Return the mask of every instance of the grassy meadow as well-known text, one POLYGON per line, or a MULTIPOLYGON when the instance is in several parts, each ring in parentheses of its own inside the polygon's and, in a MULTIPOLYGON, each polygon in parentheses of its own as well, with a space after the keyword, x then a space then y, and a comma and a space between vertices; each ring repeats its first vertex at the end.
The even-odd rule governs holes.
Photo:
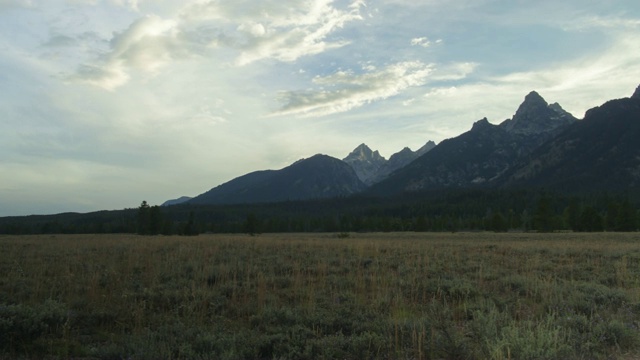
POLYGON ((0 236, 0 358, 151 359, 606 359, 632 359, 640 353, 640 233, 556 234, 432 233, 387 233, 383 234, 267 234, 253 237, 241 235, 203 235, 196 237, 149 237, 129 235, 0 236))

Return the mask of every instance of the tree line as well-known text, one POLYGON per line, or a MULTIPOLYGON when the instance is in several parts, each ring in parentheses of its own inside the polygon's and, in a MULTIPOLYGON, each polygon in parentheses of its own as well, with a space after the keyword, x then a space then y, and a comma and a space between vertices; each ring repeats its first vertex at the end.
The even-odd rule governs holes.
POLYGON ((403 231, 446 232, 459 231, 537 231, 541 232, 562 231, 590 232, 599 231, 637 231, 640 220, 637 203, 630 196, 601 193, 578 196, 567 196, 551 192, 524 190, 520 191, 452 190, 447 192, 411 194, 390 198, 377 198, 357 197, 262 204, 228 205, 179 205, 163 207, 142 202, 138 208, 82 214, 71 213, 46 216, 0 218, 0 234, 104 233, 137 233, 143 235, 195 235, 203 233, 246 233, 253 234, 277 232, 380 232, 403 231))

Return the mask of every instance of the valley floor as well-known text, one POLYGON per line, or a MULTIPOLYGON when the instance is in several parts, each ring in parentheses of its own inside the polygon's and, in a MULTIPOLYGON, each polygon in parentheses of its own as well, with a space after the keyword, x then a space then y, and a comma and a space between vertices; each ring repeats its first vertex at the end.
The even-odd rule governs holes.
POLYGON ((205 359, 535 359, 630 358, 640 352, 640 233, 379 233, 220 235, 153 237, 130 235, 72 235, 0 236, 0 358, 205 359))

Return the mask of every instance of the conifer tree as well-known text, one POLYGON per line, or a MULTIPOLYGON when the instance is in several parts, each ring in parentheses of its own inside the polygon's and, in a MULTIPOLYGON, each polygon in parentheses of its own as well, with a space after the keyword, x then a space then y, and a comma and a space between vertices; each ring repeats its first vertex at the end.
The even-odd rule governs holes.
POLYGON ((141 235, 149 235, 150 231, 151 216, 150 207, 146 201, 143 201, 138 209, 137 220, 137 233, 141 235))
POLYGON ((549 232, 553 230, 553 216, 551 204, 551 198, 546 194, 542 194, 538 202, 535 214, 534 215, 534 227, 537 231, 542 232, 549 232))

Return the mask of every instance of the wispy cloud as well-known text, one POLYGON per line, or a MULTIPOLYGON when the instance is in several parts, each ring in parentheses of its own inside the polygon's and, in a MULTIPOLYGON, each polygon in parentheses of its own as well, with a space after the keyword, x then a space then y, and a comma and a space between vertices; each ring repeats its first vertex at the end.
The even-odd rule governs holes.
POLYGON ((248 33, 244 43, 241 47, 241 53, 236 61, 238 65, 244 65, 264 59, 272 58, 280 61, 291 62, 303 56, 315 55, 331 49, 335 49, 347 45, 350 41, 340 40, 326 40, 329 35, 349 22, 362 19, 359 12, 361 2, 354 2, 345 10, 338 9, 332 5, 332 1, 323 0, 314 2, 308 2, 296 12, 283 17, 274 16, 266 19, 263 24, 259 23, 240 24, 239 30, 246 27, 255 30, 248 33))
POLYGON ((640 40, 640 35, 630 34, 618 38, 612 46, 596 56, 591 55, 557 64, 553 67, 548 67, 485 77, 478 81, 458 84, 456 86, 446 85, 430 88, 425 95, 423 111, 437 113, 443 118, 462 118, 467 114, 475 114, 476 118, 487 116, 491 122, 499 122, 511 116, 516 106, 529 91, 536 90, 550 102, 558 102, 576 117, 582 117, 587 109, 599 105, 612 98, 630 96, 640 78, 640 68, 636 64, 640 63, 640 53, 634 50, 640 40), (456 107, 450 107, 450 103, 455 103, 456 107))
MULTIPOLYGON (((445 82, 461 80, 472 74, 479 65, 475 63, 455 63, 439 65, 431 63, 427 64, 420 61, 406 61, 389 65, 380 69, 370 64, 362 67, 363 73, 355 73, 351 71, 340 71, 328 76, 316 76, 312 81, 316 88, 308 90, 282 92, 279 98, 283 105, 279 110, 273 112, 270 116, 292 115, 303 117, 316 117, 345 112, 361 107, 367 104, 382 100, 401 94, 409 89, 424 86, 432 82, 445 82)), ((402 101, 403 106, 409 106, 414 103, 415 98, 402 101)))
POLYGON ((280 96, 285 105, 279 110, 273 113, 272 116, 287 115, 312 116, 322 116, 347 111, 374 101, 381 100, 398 94, 407 88, 424 85, 429 75, 433 70, 433 65, 415 61, 392 64, 382 69, 361 74, 355 74, 349 71, 340 71, 328 76, 314 78, 313 83, 321 88, 317 90, 305 91, 295 91, 283 92, 280 96))
POLYGON ((578 18, 560 25, 563 29, 571 31, 581 31, 587 29, 591 29, 598 28, 612 30, 637 30, 640 26, 640 19, 629 18, 617 16, 605 16, 590 15, 578 18))
POLYGON ((138 6, 141 1, 142 3, 142 0, 109 0, 113 3, 120 6, 127 7, 133 10, 137 11, 139 10, 138 6))
MULTIPOLYGON (((260 60, 271 59, 284 62, 292 62, 304 56, 314 55, 348 45, 348 40, 328 40, 329 35, 349 22, 361 19, 359 12, 363 1, 354 1, 344 9, 337 9, 330 0, 304 1, 236 1, 224 0, 220 1, 201 1, 185 5, 174 18, 162 18, 156 15, 149 15, 139 19, 111 39, 109 51, 90 63, 82 64, 73 78, 111 91, 130 80, 132 69, 152 74, 160 70, 165 64, 182 57, 205 54, 211 54, 211 49, 224 47, 236 52, 235 65, 244 66, 260 60)), ((138 1, 115 1, 120 5, 127 5, 137 10, 138 1)), ((59 43, 63 38, 59 35, 49 40, 49 44, 59 43)))
POLYGON ((0 0, 0 11, 9 10, 15 8, 31 8, 35 6, 34 1, 32 0, 0 0))
POLYGON ((436 44, 440 44, 444 41, 442 39, 438 39, 433 42, 428 38, 426 37, 419 37, 411 39, 410 44, 413 46, 418 46, 422 47, 427 48, 431 46, 435 43, 436 44))
POLYGON ((458 63, 444 64, 438 67, 431 78, 432 80, 437 81, 446 81, 461 80, 466 78, 476 70, 479 64, 472 62, 464 62, 458 63))

